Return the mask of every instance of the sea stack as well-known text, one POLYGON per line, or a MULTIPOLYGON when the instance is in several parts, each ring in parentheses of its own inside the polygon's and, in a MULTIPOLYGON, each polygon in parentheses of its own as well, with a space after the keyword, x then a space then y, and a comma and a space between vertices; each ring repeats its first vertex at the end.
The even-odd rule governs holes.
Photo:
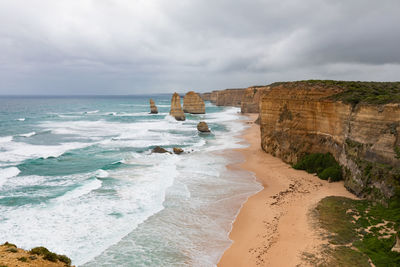
POLYGON ((179 121, 183 121, 185 120, 185 116, 183 111, 181 107, 180 96, 175 92, 172 97, 171 102, 171 106, 170 115, 174 117, 175 119, 179 121))
POLYGON ((197 127, 198 131, 203 132, 210 132, 210 131, 206 122, 202 121, 198 123, 197 127))
POLYGON ((155 104, 154 100, 152 99, 150 99, 150 108, 151 112, 149 113, 154 114, 158 114, 158 110, 156 105, 155 104))
POLYGON ((205 114, 205 104, 202 98, 196 93, 192 91, 190 91, 184 96, 183 105, 183 110, 185 113, 198 114, 205 114))

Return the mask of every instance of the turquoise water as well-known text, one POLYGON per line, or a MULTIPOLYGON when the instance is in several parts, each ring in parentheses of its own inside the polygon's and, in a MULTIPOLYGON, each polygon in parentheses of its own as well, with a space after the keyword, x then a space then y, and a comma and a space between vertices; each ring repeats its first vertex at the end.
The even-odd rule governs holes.
POLYGON ((176 121, 168 115, 170 102, 170 95, 97 97, 0 97, 0 242, 9 241, 27 249, 43 245, 56 252, 68 255, 77 266, 214 266, 223 252, 231 244, 228 235, 232 222, 244 200, 260 188, 250 173, 226 170, 226 165, 240 160, 239 156, 223 151, 244 146, 236 136, 244 127, 237 108, 217 107, 207 102, 205 115, 187 115, 187 120, 183 122, 176 121), (170 150, 177 145, 187 152, 181 155, 149 153, 154 146, 162 146, 170 150), (199 134, 195 126, 201 119, 208 122, 213 134, 199 134), (151 96, 160 110, 158 115, 149 114, 148 100, 151 96))

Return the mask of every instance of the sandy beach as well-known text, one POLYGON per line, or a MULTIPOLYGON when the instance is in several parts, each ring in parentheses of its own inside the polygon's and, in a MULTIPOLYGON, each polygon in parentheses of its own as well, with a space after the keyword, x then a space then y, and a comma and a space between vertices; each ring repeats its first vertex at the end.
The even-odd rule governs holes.
POLYGON ((266 153, 260 148, 260 130, 259 125, 251 123, 256 119, 256 115, 249 115, 250 128, 245 130, 242 137, 251 146, 239 150, 245 158, 245 162, 228 167, 233 168, 241 168, 253 172, 260 183, 264 186, 263 190, 249 198, 240 211, 233 225, 229 238, 234 241, 230 248, 226 250, 219 263, 219 267, 246 266, 308 266, 301 258, 303 252, 316 252, 318 247, 324 242, 320 237, 318 230, 314 227, 310 212, 321 199, 327 196, 343 196, 353 198, 355 197, 343 187, 343 182, 329 183, 303 171, 296 170, 281 160, 266 153))

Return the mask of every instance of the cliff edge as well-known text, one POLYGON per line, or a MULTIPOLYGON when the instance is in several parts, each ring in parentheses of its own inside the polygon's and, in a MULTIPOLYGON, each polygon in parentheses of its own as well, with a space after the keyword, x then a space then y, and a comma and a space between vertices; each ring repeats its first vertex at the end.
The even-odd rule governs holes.
POLYGON ((261 146, 264 151, 280 158, 289 163, 295 163, 303 156, 308 153, 323 153, 330 152, 344 169, 343 174, 346 188, 358 196, 381 200, 391 198, 400 191, 400 83, 347 82, 333 81, 303 81, 299 82, 275 83, 265 92, 260 100, 260 112, 261 146))

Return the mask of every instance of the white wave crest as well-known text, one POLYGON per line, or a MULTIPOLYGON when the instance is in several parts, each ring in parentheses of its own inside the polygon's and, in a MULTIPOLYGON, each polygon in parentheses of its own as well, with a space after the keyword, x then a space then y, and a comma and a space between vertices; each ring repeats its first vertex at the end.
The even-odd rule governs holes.
POLYGON ((8 179, 17 176, 20 172, 20 170, 16 167, 10 167, 8 168, 0 169, 0 188, 7 180, 8 179))

